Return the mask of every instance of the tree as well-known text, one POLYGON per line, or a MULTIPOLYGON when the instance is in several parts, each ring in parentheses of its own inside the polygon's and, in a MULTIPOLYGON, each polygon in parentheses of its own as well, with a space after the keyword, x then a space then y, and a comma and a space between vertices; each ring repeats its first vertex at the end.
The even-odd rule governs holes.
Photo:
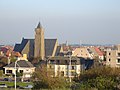
POLYGON ((3 69, 1 68, 8 64, 8 59, 5 57, 0 57, 0 69, 3 69))
POLYGON ((16 76, 19 77, 23 76, 23 72, 21 73, 17 71, 19 70, 16 70, 16 76))
POLYGON ((47 89, 62 88, 66 88, 68 85, 67 81, 62 77, 53 77, 51 76, 51 72, 47 71, 46 65, 44 65, 40 66, 39 68, 37 68, 35 73, 33 74, 32 79, 32 80, 34 84, 34 89, 38 89, 42 88, 46 89, 47 87, 47 89))
POLYGON ((116 68, 104 67, 96 67, 98 68, 93 68, 89 70, 88 70, 81 74, 78 80, 74 79, 77 81, 75 82, 80 82, 78 86, 84 88, 97 88, 99 90, 116 90, 118 87, 120 83, 119 80, 120 82, 120 68, 116 68))

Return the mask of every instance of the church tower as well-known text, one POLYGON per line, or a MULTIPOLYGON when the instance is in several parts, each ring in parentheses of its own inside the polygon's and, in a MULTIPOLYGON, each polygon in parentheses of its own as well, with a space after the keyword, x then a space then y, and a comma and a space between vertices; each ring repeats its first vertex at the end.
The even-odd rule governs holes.
POLYGON ((34 56, 35 58, 39 57, 40 59, 44 60, 45 54, 44 40, 44 30, 41 25, 39 21, 39 23, 36 29, 35 30, 35 42, 34 40, 35 44, 34 47, 35 45, 34 50, 34 56))

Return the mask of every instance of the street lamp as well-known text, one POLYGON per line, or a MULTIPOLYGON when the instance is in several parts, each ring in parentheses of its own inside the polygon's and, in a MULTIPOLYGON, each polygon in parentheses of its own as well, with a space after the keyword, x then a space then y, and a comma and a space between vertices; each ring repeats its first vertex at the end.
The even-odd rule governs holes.
POLYGON ((70 62, 69 63, 69 74, 70 84, 71 82, 71 55, 69 55, 70 62))
POLYGON ((71 60, 72 56, 71 58, 72 52, 70 50, 67 54, 69 58, 69 71, 68 69, 69 75, 68 73, 69 76, 69 80, 71 84, 72 79, 71 81, 71 60))
POLYGON ((18 58, 15 62, 15 83, 14 81, 15 85, 15 90, 16 90, 16 66, 18 61, 20 61, 20 58, 18 58))

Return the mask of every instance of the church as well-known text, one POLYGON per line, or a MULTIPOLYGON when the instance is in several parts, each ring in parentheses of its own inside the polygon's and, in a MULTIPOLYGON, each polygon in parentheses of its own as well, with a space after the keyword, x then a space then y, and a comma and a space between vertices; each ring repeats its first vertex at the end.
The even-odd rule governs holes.
POLYGON ((35 31, 35 39, 28 39, 22 38, 22 42, 19 44, 15 44, 14 49, 15 52, 18 52, 23 55, 24 54, 26 54, 28 58, 34 57, 35 58, 41 58, 39 59, 43 60, 47 57, 52 57, 56 56, 61 52, 63 52, 63 50, 61 46, 59 46, 58 41, 57 39, 44 39, 44 30, 39 21, 37 28, 36 26, 35 31))

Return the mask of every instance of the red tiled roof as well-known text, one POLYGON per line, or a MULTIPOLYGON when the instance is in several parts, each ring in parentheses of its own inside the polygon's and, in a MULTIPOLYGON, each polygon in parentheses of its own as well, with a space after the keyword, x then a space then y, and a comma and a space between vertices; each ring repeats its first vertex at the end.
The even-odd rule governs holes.
POLYGON ((95 49, 98 54, 98 55, 103 56, 103 52, 102 51, 101 52, 99 48, 95 47, 95 49))
POLYGON ((9 50, 6 52, 6 56, 8 56, 9 57, 11 53, 9 50))

